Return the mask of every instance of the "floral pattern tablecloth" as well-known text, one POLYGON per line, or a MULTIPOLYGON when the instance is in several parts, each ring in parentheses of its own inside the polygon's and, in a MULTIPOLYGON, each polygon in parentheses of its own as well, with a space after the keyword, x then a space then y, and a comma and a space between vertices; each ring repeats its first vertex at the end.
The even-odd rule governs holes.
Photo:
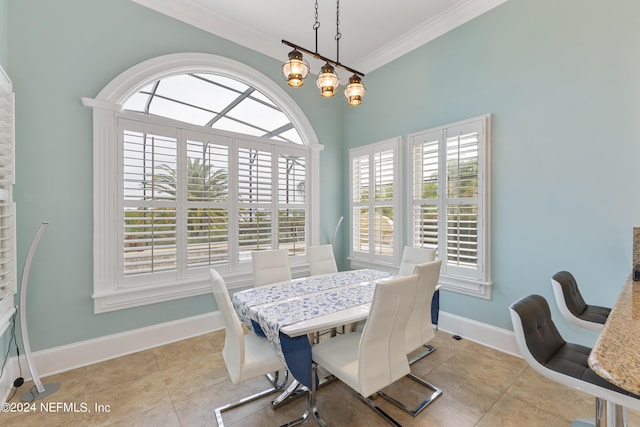
POLYGON ((262 331, 276 349, 279 355, 285 360, 280 341, 280 328, 285 326, 367 303, 372 301, 376 281, 392 277, 393 273, 371 269, 362 269, 296 279, 274 285, 270 285, 238 292, 234 294, 232 299, 234 307, 242 322, 248 327, 253 329, 252 320, 258 323, 262 331))

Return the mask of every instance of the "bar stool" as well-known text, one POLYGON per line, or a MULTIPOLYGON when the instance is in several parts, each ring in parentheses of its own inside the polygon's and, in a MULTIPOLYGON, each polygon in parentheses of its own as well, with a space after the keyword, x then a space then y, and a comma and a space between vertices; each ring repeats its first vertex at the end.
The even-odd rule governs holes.
POLYGON ((621 409, 623 425, 627 425, 625 408, 640 409, 640 397, 632 394, 608 382, 594 372, 588 365, 588 359, 591 349, 578 344, 568 343, 563 339, 552 320, 550 310, 546 299, 539 295, 531 295, 514 302, 510 307, 510 313, 516 339, 520 352, 527 363, 538 373, 551 380, 593 395, 596 399, 596 426, 600 426, 603 418, 605 403, 607 408, 607 425, 615 425, 617 412, 613 409, 621 409))
POLYGON ((602 330, 607 319, 611 309, 607 307, 586 304, 580 292, 576 281, 573 275, 567 271, 560 271, 552 276, 551 282, 554 294, 559 310, 564 317, 573 324, 586 329, 598 332, 602 330))

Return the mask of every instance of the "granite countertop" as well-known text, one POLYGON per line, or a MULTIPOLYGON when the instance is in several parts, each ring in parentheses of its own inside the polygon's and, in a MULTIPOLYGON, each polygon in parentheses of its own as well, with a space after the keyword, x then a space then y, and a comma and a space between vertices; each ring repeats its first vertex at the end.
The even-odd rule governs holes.
POLYGON ((608 381, 632 393, 640 395, 640 282, 635 282, 629 277, 626 282, 591 353, 589 357, 589 366, 599 375, 608 381))

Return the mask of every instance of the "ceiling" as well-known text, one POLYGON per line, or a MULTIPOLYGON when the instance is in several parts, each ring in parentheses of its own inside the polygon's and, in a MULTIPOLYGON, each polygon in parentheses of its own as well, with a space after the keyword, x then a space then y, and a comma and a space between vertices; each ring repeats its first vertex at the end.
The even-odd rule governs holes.
MULTIPOLYGON (((319 0, 318 11, 320 26, 318 30, 318 47, 316 52, 314 27, 315 17, 315 0, 131 0, 137 3, 271 57, 284 61, 291 48, 281 43, 283 39, 329 58, 366 74, 505 2, 505 0, 340 0, 340 34, 339 59, 336 55, 336 1, 319 0)), ((306 55, 313 73, 317 73, 322 63, 306 55)))

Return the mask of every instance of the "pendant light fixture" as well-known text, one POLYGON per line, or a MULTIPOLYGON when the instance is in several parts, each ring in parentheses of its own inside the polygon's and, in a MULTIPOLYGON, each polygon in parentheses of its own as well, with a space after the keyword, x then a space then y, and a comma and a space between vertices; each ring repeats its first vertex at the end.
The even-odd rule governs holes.
POLYGON ((282 43, 294 49, 288 54, 289 60, 282 65, 282 75, 291 87, 301 87, 304 83, 304 79, 309 75, 309 65, 303 58, 301 51, 325 62, 318 75, 316 83, 322 97, 332 97, 340 83, 339 78, 335 71, 335 67, 351 72, 353 75, 349 80, 344 93, 349 105, 360 105, 366 90, 362 82, 363 73, 346 66, 339 62, 339 43, 341 36, 339 28, 340 19, 339 8, 339 0, 336 1, 336 59, 335 61, 323 56, 318 53, 318 30, 320 26, 318 18, 318 0, 315 0, 315 22, 313 28, 315 32, 316 40, 316 47, 314 52, 282 39, 282 43))
POLYGON ((362 98, 366 91, 364 86, 361 81, 360 77, 356 73, 351 77, 350 77, 348 85, 347 85, 344 93, 349 105, 360 105, 362 102, 362 98))

